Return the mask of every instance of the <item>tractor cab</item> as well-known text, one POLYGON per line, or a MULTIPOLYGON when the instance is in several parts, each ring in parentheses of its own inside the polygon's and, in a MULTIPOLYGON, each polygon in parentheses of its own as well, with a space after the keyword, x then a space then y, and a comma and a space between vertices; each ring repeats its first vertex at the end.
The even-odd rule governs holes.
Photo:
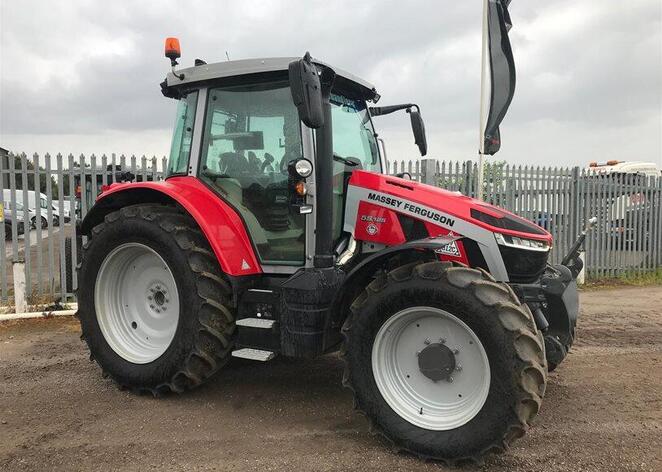
POLYGON ((301 116, 293 100, 290 65, 303 63, 304 59, 290 58, 251 59, 208 64, 198 60, 196 66, 172 72, 161 85, 163 95, 179 100, 166 178, 193 175, 236 210, 244 222, 264 272, 293 273, 298 267, 314 265, 316 246, 315 231, 316 221, 323 220, 326 255, 341 243, 348 176, 357 169, 383 173, 384 165, 368 104, 379 99, 374 86, 346 72, 316 62, 307 56, 305 66, 330 71, 332 83, 327 85, 327 99, 330 115, 328 122, 318 125, 301 116), (331 142, 330 155, 320 155, 319 139, 331 142), (331 191, 320 200, 320 178, 322 186, 331 187, 331 191), (314 171, 321 166, 324 173, 314 171))

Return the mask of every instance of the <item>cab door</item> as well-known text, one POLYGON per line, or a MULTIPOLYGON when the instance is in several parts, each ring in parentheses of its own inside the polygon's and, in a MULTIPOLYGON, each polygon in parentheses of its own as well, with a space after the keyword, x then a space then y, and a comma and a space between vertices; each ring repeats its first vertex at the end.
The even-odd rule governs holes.
POLYGON ((263 266, 300 266, 305 264, 306 234, 306 215, 293 212, 290 204, 292 192, 288 172, 288 163, 292 160, 302 157, 301 126, 287 81, 272 81, 252 84, 214 87, 208 89, 207 101, 198 172, 199 177, 236 210, 242 218, 263 266))

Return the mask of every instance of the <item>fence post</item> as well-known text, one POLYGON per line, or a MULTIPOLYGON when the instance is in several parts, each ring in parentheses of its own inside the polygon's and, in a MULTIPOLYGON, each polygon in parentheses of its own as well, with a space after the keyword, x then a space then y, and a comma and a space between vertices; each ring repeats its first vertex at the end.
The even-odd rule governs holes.
POLYGON ((571 194, 570 200, 572 207, 572 215, 570 219, 570 241, 574 241, 579 235, 579 229, 583 227, 580 218, 580 208, 583 203, 582 202, 579 194, 580 174, 580 168, 577 166, 572 168, 571 194))
POLYGON ((15 303, 15 313, 22 313, 27 312, 26 285, 25 268, 24 259, 20 258, 13 259, 12 265, 13 273, 14 299, 15 303))
POLYGON ((436 169, 436 159, 421 159, 420 171, 421 173, 420 182, 431 185, 436 185, 438 184, 435 173, 436 169))
POLYGON ((465 187, 460 191, 465 195, 481 200, 483 200, 483 193, 482 191, 484 174, 478 175, 485 170, 479 165, 475 166, 472 160, 465 161, 465 172, 463 182, 465 187))
MULTIPOLYGON (((0 158, 3 162, 0 162, 0 169, 4 169, 9 170, 9 153, 5 150, 0 147, 0 158)), ((1 183, 2 189, 10 189, 9 182, 9 173, 3 174, 2 172, 1 177, 2 181, 1 183)))
MULTIPOLYGON (((576 280, 577 281, 577 285, 584 285, 585 283, 585 272, 586 268, 584 264, 582 268, 582 269, 579 273, 576 280)), ((585 251, 581 250, 579 254, 579 257, 583 265, 584 263, 585 265, 585 251)))

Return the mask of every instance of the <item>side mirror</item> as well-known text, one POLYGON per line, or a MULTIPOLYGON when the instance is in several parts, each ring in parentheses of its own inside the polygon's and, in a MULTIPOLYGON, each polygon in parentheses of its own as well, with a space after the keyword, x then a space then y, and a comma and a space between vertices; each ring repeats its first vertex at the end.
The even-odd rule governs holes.
POLYGON ((307 126, 314 129, 320 128, 324 124, 324 120, 322 104, 322 94, 319 75, 316 67, 312 62, 310 54, 307 52, 303 58, 289 63, 289 79, 292 97, 294 103, 297 108, 300 120, 307 126))
POLYGON ((421 156, 425 156, 427 153, 427 145, 425 129, 424 123, 419 110, 417 106, 417 110, 407 109, 407 111, 410 115, 410 118, 412 130, 415 140, 415 144, 418 146, 421 156))

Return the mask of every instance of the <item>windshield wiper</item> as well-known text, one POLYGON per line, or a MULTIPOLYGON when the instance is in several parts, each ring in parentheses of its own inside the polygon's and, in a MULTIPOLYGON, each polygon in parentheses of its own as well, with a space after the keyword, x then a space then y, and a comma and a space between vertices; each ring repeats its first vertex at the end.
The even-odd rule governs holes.
POLYGON ((343 163, 346 165, 354 167, 354 166, 358 166, 361 162, 356 158, 345 158, 334 153, 333 156, 333 160, 339 162, 343 163), (351 159, 355 159, 356 160, 351 160, 351 159))

